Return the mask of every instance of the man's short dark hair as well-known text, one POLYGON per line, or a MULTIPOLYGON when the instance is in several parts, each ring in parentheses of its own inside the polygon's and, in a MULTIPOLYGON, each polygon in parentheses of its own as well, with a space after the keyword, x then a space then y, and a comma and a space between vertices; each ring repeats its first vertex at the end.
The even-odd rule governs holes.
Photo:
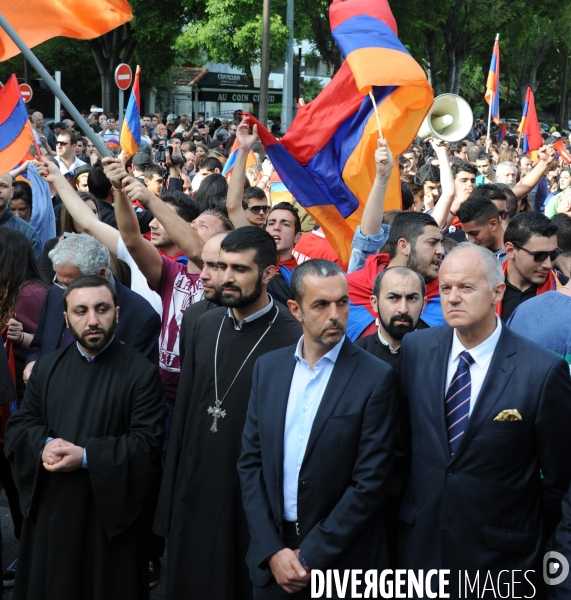
POLYGON ((571 256, 571 217, 563 213, 557 213, 551 220, 557 227, 557 245, 562 251, 562 255, 566 257, 571 256))
POLYGON ((540 212, 534 211, 518 213, 514 218, 510 220, 504 233, 504 242, 510 242, 522 246, 533 236, 549 238, 557 234, 557 225, 550 219, 540 212))
POLYGON ((165 203, 175 207, 175 212, 184 220, 189 223, 195 220, 199 216, 200 212, 198 204, 195 199, 184 193, 178 190, 165 190, 160 195, 160 197, 165 203))
POLYGON ((108 121, 110 119, 117 121, 117 115, 112 113, 109 113, 107 116, 108 121))
MULTIPOLYGON (((479 155, 477 156, 476 160, 487 160, 490 165, 492 164, 492 157, 491 155, 486 153, 483 149, 480 149, 481 151, 479 155)), ((488 185, 490 184, 485 184, 488 185)))
POLYGON ((457 214, 458 218, 462 224, 472 222, 474 222, 478 225, 483 225, 488 223, 492 219, 496 219, 499 223, 499 211, 496 205, 490 200, 484 196, 476 195, 472 194, 467 200, 460 205, 457 214))
POLYGON ((324 278, 340 275, 346 276, 341 267, 334 262, 323 259, 311 259, 300 264, 294 271, 290 283, 290 288, 293 300, 301 304, 305 290, 303 281, 306 276, 311 275, 324 278))
POLYGON ((163 170, 159 165, 155 164, 151 164, 144 168, 144 178, 151 180, 153 176, 154 175, 158 175, 163 176, 163 170))
MULTIPOLYGON (((506 200, 506 209, 508 213, 509 218, 511 219, 517 214, 518 206, 518 200, 513 191, 507 184, 498 183, 494 185, 496 185, 500 191, 504 193, 506 200)), ((500 199, 496 197, 495 199, 500 199)))
POLYGON ((255 186, 246 189, 243 196, 242 203, 243 209, 246 210, 249 205, 248 201, 254 198, 261 201, 264 201, 265 204, 267 204, 267 198, 265 193, 260 187, 255 186))
POLYGON ((422 296, 423 300, 426 295, 426 286, 424 278, 419 272, 407 267, 399 266, 395 267, 388 267, 382 270, 375 278, 372 293, 378 300, 382 286, 382 282, 387 272, 397 272, 404 276, 414 274, 418 277, 421 285, 422 296))
POLYGON ((407 183, 401 181, 401 186, 402 208, 403 211, 408 211, 414 204, 414 195, 411 189, 407 183))
POLYGON ((476 166, 466 161, 460 160, 456 160, 451 163, 451 168, 454 179, 455 179, 459 172, 467 172, 475 176, 480 174, 476 166))
POLYGON ((95 164, 89 172, 87 180, 88 190, 99 200, 105 200, 109 195, 112 185, 110 181, 105 174, 101 164, 95 164))
POLYGON ((93 288, 106 287, 112 295, 114 308, 118 305, 118 299, 117 292, 114 286, 109 283, 106 279, 98 276, 86 276, 75 280, 66 287, 63 296, 63 303, 65 311, 67 311, 67 299, 69 295, 73 290, 83 288, 93 288))
POLYGON ((277 264, 278 258, 276 245, 275 241, 271 235, 261 228, 250 226, 244 226, 230 232, 223 240, 221 246, 221 250, 231 253, 237 253, 255 249, 254 261, 258 266, 260 274, 268 267, 277 264))
POLYGON ((419 185, 423 185, 426 180, 430 181, 434 183, 440 183, 440 170, 438 166, 430 164, 426 164, 419 168, 416 174, 413 182, 419 185))
POLYGON ((507 142, 509 148, 510 146, 515 148, 517 145, 517 139, 516 137, 511 135, 507 135, 505 138, 506 143, 507 142))
POLYGON ((462 152, 462 149, 468 145, 466 141, 464 140, 459 140, 461 141, 453 142, 451 143, 449 148, 451 156, 455 154, 453 153, 458 153, 462 152))
POLYGON ((484 184, 479 186, 471 193, 470 197, 477 196, 484 197, 490 200, 507 200, 505 190, 500 187, 500 184, 484 184))
POLYGON ((198 168, 200 172, 201 171, 205 170, 209 172, 214 173, 216 168, 222 173, 223 165, 217 158, 213 157, 208 157, 203 159, 198 168))
POLYGON ((181 133, 176 133, 171 136, 170 140, 174 139, 178 139, 181 143, 181 145, 184 140, 181 133))
POLYGON ((392 260, 397 254, 398 239, 404 239, 414 247, 419 236, 423 234, 425 227, 430 226, 438 227, 438 225, 432 216, 425 213, 415 212, 401 212, 396 215, 390 227, 388 239, 386 245, 389 256, 392 260))
POLYGON ((290 212, 294 216, 294 220, 295 232, 296 234, 301 232, 301 221, 299 216, 299 212, 293 205, 288 202, 284 201, 273 205, 268 215, 268 220, 271 214, 276 210, 285 210, 290 212))

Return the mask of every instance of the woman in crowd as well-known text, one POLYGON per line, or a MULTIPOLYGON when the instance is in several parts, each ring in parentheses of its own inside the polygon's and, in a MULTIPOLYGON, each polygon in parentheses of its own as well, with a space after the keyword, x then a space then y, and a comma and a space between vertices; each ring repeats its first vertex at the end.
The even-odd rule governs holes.
POLYGON ((557 208, 565 190, 567 190, 571 185, 571 168, 567 167, 561 171, 558 181, 558 191, 547 196, 545 203, 545 207, 544 212, 547 217, 551 218, 558 212, 557 208))

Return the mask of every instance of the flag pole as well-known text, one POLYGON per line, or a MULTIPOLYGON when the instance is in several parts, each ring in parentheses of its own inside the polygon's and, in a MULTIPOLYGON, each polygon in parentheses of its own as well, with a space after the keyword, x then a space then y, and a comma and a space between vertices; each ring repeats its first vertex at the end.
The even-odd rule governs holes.
MULTIPOLYGON (((491 137, 491 125, 492 109, 495 99, 495 92, 493 89, 492 94, 489 106, 488 122, 487 129, 487 137, 491 137)), ((495 40, 495 41, 499 41, 499 33, 497 33, 495 40)))
POLYGON ((0 26, 6 33, 22 53, 24 57, 33 67, 68 112, 74 121, 83 131, 88 138, 98 150, 102 157, 109 157, 110 154, 105 147, 102 138, 96 135, 92 128, 88 126, 85 120, 64 92, 57 85, 51 76, 31 50, 27 46, 3 15, 0 12, 0 26))

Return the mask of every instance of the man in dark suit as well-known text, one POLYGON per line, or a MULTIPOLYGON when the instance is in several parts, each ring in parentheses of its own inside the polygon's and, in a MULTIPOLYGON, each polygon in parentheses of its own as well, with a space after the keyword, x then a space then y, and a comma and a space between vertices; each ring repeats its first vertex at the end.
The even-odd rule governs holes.
POLYGON ((368 336, 356 340, 356 344, 392 366, 395 370, 398 366, 399 352, 404 335, 416 329, 425 329, 429 326, 419 317, 426 305, 426 287, 424 279, 420 273, 407 267, 388 267, 379 273, 375 279, 370 300, 372 308, 378 315, 378 331, 368 336))
POLYGON ((468 571, 471 583, 479 570, 481 593, 488 571, 496 585, 510 581, 509 597, 542 597, 541 563, 545 550, 545 541, 560 520, 562 498, 568 490, 571 479, 571 439, 568 431, 571 420, 571 384, 568 365, 556 355, 506 329, 494 312, 506 288, 500 263, 490 251, 470 243, 462 243, 446 257, 440 271, 440 290, 443 313, 448 325, 408 334, 403 341, 399 366, 401 400, 406 416, 403 427, 409 427, 411 471, 404 502, 400 509, 399 567, 416 570, 449 569, 451 597, 457 597, 459 570, 461 574, 462 597, 476 597, 476 591, 466 593, 464 571, 468 571))
POLYGON ((287 303, 304 330, 299 344, 263 355, 256 363, 241 456, 238 465, 242 485, 243 503, 251 534, 247 561, 256 599, 309 598, 310 569, 381 569, 387 565, 387 546, 382 515, 394 453, 395 433, 395 372, 386 364, 356 346, 344 336, 349 309, 347 280, 341 268, 332 262, 317 259, 305 262, 295 270, 291 283, 292 299, 287 303))
POLYGON ((74 339, 66 326, 63 314, 63 295, 65 287, 75 280, 87 275, 98 275, 105 279, 110 280, 117 292, 120 311, 116 332, 119 338, 136 349, 154 364, 158 364, 158 342, 161 324, 160 317, 145 299, 113 278, 109 269, 109 253, 106 247, 94 238, 86 234, 75 234, 59 242, 49 255, 56 272, 56 278, 44 301, 37 330, 29 350, 24 376, 27 381, 34 363, 41 356, 71 343, 74 339))

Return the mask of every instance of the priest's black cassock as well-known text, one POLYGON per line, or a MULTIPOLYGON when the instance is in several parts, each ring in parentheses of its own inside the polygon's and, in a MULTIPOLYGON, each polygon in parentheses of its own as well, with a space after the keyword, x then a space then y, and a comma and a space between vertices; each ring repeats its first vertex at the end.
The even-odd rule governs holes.
POLYGON ((137 351, 116 339, 90 363, 81 355, 75 343, 40 358, 33 369, 21 407, 8 420, 5 450, 11 464, 25 518, 21 537, 14 597, 23 600, 139 600, 148 597, 149 491, 160 462, 164 432, 164 396, 158 369, 137 351), (88 468, 68 472, 50 473, 44 469, 41 459, 42 451, 48 437, 59 438, 85 448, 88 468))
POLYGON ((253 597, 253 589, 245 562, 249 541, 249 532, 243 508, 237 466, 256 359, 269 351, 297 343, 302 333, 300 325, 285 306, 275 302, 269 311, 252 321, 243 323, 241 330, 237 330, 226 308, 213 309, 189 324, 189 331, 185 333, 185 356, 176 402, 173 425, 155 523, 155 531, 168 539, 168 570, 167 599, 193 598, 204 600, 247 600, 253 597), (217 368, 219 399, 230 389, 222 405, 226 416, 217 420, 217 432, 212 433, 213 417, 207 410, 215 405, 215 386, 214 363, 216 340, 219 332, 217 368), (232 387, 231 383, 249 353, 278 314, 275 322, 247 361, 232 387))

